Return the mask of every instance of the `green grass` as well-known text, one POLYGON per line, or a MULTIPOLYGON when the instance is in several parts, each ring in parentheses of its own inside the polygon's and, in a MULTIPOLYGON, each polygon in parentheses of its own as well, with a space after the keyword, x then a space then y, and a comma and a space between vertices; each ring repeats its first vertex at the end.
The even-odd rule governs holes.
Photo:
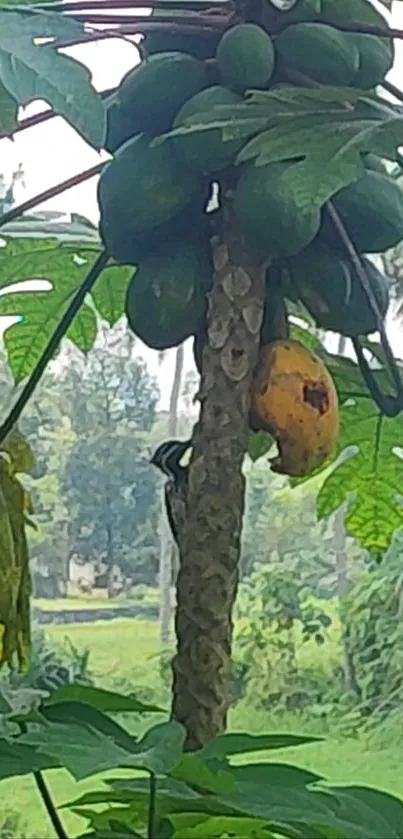
MULTIPOLYGON (((50 638, 61 641, 68 635, 78 651, 91 650, 89 664, 97 684, 125 691, 132 691, 141 697, 167 704, 167 691, 160 678, 157 655, 158 647, 158 623, 148 620, 120 619, 112 622, 102 621, 90 624, 55 625, 47 628, 50 638)), ((383 731, 382 748, 365 738, 346 738, 331 736, 320 742, 293 749, 267 753, 260 758, 293 763, 314 770, 334 783, 349 782, 371 785, 403 797, 403 774, 401 770, 401 746, 392 729, 383 731)), ((50 839, 53 835, 32 778, 24 777, 0 782, 0 837, 1 833, 1 812, 6 808, 20 813, 26 825, 26 837, 50 839)), ((323 723, 308 721, 297 713, 277 714, 259 711, 241 702, 230 713, 230 727, 234 730, 246 730, 256 733, 265 731, 322 734, 324 730, 323 723)), ((78 784, 64 771, 55 770, 47 774, 55 800, 60 804, 77 797, 81 792, 98 787, 102 784, 102 775, 78 784)), ((317 651, 308 644, 302 652, 306 666, 326 667, 337 655, 337 640, 331 639, 317 651)), ((73 814, 63 811, 63 818, 70 836, 76 835, 83 830, 84 822, 73 814)))

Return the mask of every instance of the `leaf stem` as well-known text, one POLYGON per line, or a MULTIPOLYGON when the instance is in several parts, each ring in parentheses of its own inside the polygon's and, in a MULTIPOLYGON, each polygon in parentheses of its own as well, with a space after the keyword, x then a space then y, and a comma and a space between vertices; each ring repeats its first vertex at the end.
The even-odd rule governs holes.
POLYGON ((46 346, 43 353, 7 417, 0 427, 0 444, 2 443, 19 419, 28 401, 32 395, 54 354, 83 303, 86 296, 91 290, 95 282, 105 267, 109 259, 108 253, 103 249, 89 271, 85 279, 77 291, 46 346))
POLYGON ((9 211, 0 216, 0 228, 19 217, 25 212, 78 185, 99 174, 106 164, 106 161, 94 166, 42 192, 22 203, 14 207, 9 211))
POLYGON ((403 407, 403 392, 401 378, 387 337, 384 323, 380 313, 377 301, 370 284, 360 255, 357 251, 339 214, 330 200, 326 206, 327 211, 342 243, 359 281, 366 295, 371 308, 376 318, 377 328, 380 334, 381 344, 384 351, 388 369, 397 394, 395 398, 382 394, 367 363, 360 343, 358 339, 353 339, 353 343, 360 369, 366 384, 379 407, 389 416, 395 416, 403 407))
POLYGON ((381 86, 392 95, 401 102, 403 102, 403 92, 395 85, 388 80, 384 80, 381 85, 381 86))
POLYGON ((149 803, 148 812, 147 835, 147 839, 155 839, 156 833, 156 802, 157 782, 156 777, 154 773, 150 773, 149 786, 149 803))
MULTIPOLYGON (((101 10, 107 10, 129 8, 129 9, 144 8, 144 0, 106 0, 77 0, 77 2, 61 2, 39 3, 30 8, 39 9, 43 11, 60 11, 64 13, 72 11, 101 10)), ((148 0, 147 7, 151 8, 155 6, 173 8, 171 7, 188 9, 191 11, 196 11, 211 8, 211 0, 190 0, 177 0, 172 4, 171 0, 148 0)), ((232 8, 232 3, 228 0, 215 0, 214 5, 214 9, 219 8, 232 8)))
POLYGON ((220 31, 227 28, 229 22, 232 18, 232 15, 222 15, 217 14, 216 16, 199 13, 176 15, 162 14, 156 14, 151 16, 139 15, 126 15, 99 13, 101 14, 81 12, 83 13, 70 13, 68 17, 80 22, 99 25, 102 24, 140 24, 141 28, 144 24, 148 25, 161 24, 169 24, 173 23, 179 25, 183 24, 195 27, 207 27, 214 31, 220 31))
POLYGON ((54 803, 42 772, 36 770, 33 774, 39 792, 55 832, 58 839, 70 839, 65 831, 62 823, 54 803))
POLYGON ((52 44, 56 48, 66 48, 85 43, 94 42, 112 38, 122 38, 144 34, 148 32, 154 33, 159 32, 175 34, 195 34, 207 37, 217 34, 217 31, 222 31, 212 24, 201 26, 196 23, 192 25, 190 23, 184 24, 149 22, 151 18, 144 18, 147 22, 139 22, 136 26, 132 23, 127 26, 123 24, 117 25, 115 29, 94 31, 72 39, 56 41, 52 44))

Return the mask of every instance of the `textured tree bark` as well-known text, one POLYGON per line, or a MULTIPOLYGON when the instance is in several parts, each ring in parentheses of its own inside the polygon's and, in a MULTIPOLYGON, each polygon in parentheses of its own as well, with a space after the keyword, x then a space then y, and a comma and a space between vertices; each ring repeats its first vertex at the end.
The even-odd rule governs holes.
POLYGON ((173 662, 173 716, 187 728, 186 749, 196 749, 225 729, 229 702, 228 695, 232 634, 232 611, 237 589, 238 565, 244 496, 243 460, 247 444, 251 381, 257 358, 264 300, 264 273, 244 250, 228 218, 220 239, 214 242, 214 283, 209 299, 207 323, 207 342, 203 354, 200 394, 200 417, 194 431, 192 460, 190 465, 187 504, 187 516, 180 541, 181 559, 177 585, 177 607, 175 621, 177 652, 173 662))

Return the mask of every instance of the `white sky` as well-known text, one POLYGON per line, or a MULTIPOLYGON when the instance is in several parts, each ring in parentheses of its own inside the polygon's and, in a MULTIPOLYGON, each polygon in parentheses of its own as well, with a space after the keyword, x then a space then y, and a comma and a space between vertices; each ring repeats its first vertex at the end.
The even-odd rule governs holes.
MULTIPOLYGON (((0 141, 0 170, 8 180, 21 162, 25 175, 25 184, 16 192, 18 199, 25 200, 97 163, 100 158, 61 118, 55 118, 43 124, 17 134, 13 141, 4 139, 0 141)), ((116 86, 122 77, 138 60, 138 51, 127 41, 110 39, 74 48, 69 52, 88 66, 92 73, 94 86, 99 90, 116 86)), ((78 186, 42 205, 43 209, 80 213, 95 222, 99 219, 96 198, 96 178, 78 186)), ((174 366, 174 350, 168 353, 165 361, 160 366, 157 353, 139 343, 139 352, 146 360, 151 372, 157 375, 161 391, 161 407, 167 407, 174 366)), ((403 89, 403 41, 396 41, 396 62, 388 78, 403 89)), ((394 351, 399 357, 403 357, 403 327, 390 323, 387 329, 394 351)), ((398 28, 403 28, 403 3, 394 3, 392 19, 393 25, 398 28)), ((191 369, 193 365, 191 342, 187 342, 185 353, 185 369, 191 369)), ((42 108, 34 104, 24 111, 26 116, 42 108)))

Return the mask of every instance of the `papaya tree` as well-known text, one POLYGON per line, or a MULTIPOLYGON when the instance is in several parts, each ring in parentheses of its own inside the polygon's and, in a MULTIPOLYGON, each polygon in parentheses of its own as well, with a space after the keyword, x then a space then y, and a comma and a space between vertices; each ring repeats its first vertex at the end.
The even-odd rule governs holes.
MULTIPOLYGON (((26 403, 64 336, 86 353, 95 341, 98 316, 113 325, 125 309, 129 330, 159 352, 193 338, 195 362, 200 374, 200 413, 190 441, 167 441, 152 458, 167 475, 166 500, 179 552, 172 715, 187 729, 187 749, 195 749, 226 728, 233 606, 236 595, 244 494, 243 462, 247 452, 253 459, 278 446, 270 467, 298 482, 332 465, 318 497, 318 516, 326 517, 346 501, 345 527, 380 560, 403 518, 399 496, 403 466, 395 448, 402 425, 403 394, 400 370, 390 350, 384 326, 389 284, 370 259, 403 240, 403 192, 384 160, 398 163, 403 124, 401 106, 384 97, 385 90, 401 103, 403 95, 385 79, 394 59, 394 39, 403 37, 368 0, 152 0, 150 18, 134 11, 120 18, 118 0, 110 0, 111 15, 100 17, 101 0, 65 4, 0 10, 1 126, 6 135, 30 127, 33 118, 18 123, 16 107, 40 96, 96 149, 105 148, 112 157, 0 217, 6 244, 0 254, 2 286, 40 275, 53 283, 51 292, 14 292, 0 297, 0 313, 23 316, 4 336, 8 357, 17 384, 25 382, 0 431, 0 439, 5 447, 26 403), (29 218, 15 226, 15 218, 42 201, 99 172, 100 233, 79 219, 77 236, 66 240, 55 229, 39 247, 28 235, 29 218), (120 35, 142 35, 140 63, 127 74, 116 91, 100 97, 91 87, 86 69, 60 52, 59 47, 120 35), (308 325, 340 333, 351 340, 357 361, 328 354, 308 325), (302 315, 306 328, 294 325, 293 314, 302 315), (99 31, 97 24, 110 21, 114 29, 99 31), (180 458, 190 450, 189 466, 180 458)), ((2 506, 9 547, 4 571, 21 542, 25 502, 18 492, 18 531, 10 527, 13 504, 9 491, 2 506)), ((14 654, 20 642, 13 635, 2 653, 5 660, 14 654)), ((22 467, 10 454, 13 481, 22 467)), ((5 628, 15 618, 3 603, 5 628)))

